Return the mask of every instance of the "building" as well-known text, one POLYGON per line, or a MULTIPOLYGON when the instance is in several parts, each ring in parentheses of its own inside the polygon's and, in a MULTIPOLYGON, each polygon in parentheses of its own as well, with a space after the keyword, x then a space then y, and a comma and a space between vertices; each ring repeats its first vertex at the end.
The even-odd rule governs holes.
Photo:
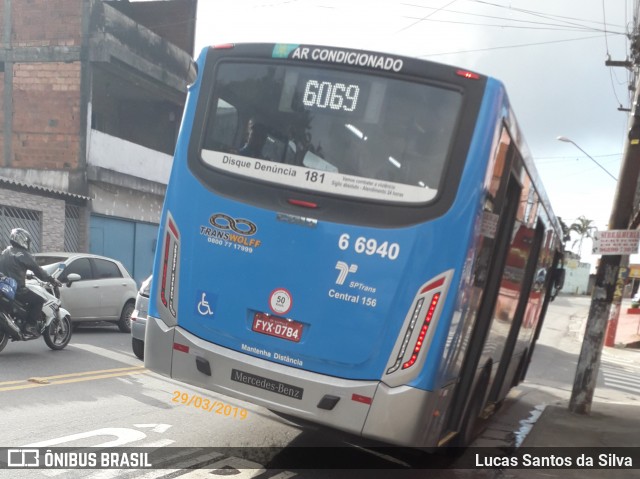
POLYGON ((565 262, 564 266, 565 270, 565 280, 562 292, 568 294, 585 295, 590 294, 592 286, 590 283, 591 275, 590 277, 591 264, 580 262, 580 256, 569 251, 565 251, 565 262))
POLYGON ((158 223, 188 83, 195 73, 193 62, 197 0, 120 1, 92 0, 4 0, 0 12, 0 130, 0 152, 0 247, 7 245, 9 228, 22 225, 33 234, 36 251, 87 251, 120 259, 139 283, 151 272, 158 223))

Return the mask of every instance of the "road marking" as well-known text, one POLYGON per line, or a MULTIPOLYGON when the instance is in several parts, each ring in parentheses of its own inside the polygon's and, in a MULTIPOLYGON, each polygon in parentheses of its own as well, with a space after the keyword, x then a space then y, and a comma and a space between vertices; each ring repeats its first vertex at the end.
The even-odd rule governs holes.
MULTIPOLYGON (((89 445, 85 448, 100 448, 121 446, 144 439, 148 436, 143 432, 128 428, 104 428, 91 431, 69 435, 40 442, 25 447, 49 447, 67 443, 72 444, 81 439, 110 436, 117 438, 111 441, 96 445, 89 445)), ((110 479, 114 477, 124 477, 123 473, 133 471, 136 478, 140 472, 136 470, 113 470, 109 469, 100 471, 88 476, 93 479, 110 479)), ((141 447, 159 448, 169 446, 176 441, 169 439, 160 439, 160 440, 137 446, 141 447)), ((56 469, 54 470, 46 470, 42 474, 49 477, 55 477, 61 475, 68 475, 73 471, 70 469, 56 469)), ((154 426, 153 432, 164 432, 169 429, 172 425, 164 424, 151 424, 146 426, 154 426)), ((87 477, 85 473, 82 477, 87 477)))
POLYGON ((163 433, 171 427, 171 425, 163 424, 134 424, 134 427, 141 428, 151 428, 153 432, 163 433))
POLYGON ((67 347, 80 349, 91 353, 134 366, 138 366, 142 364, 142 362, 131 354, 124 354, 108 349, 88 344, 78 343, 72 343, 67 347))
MULTIPOLYGON (((202 472, 203 470, 199 469, 189 469, 192 467, 206 461, 212 461, 219 458, 224 457, 224 455, 218 452, 211 452, 187 459, 186 459, 179 463, 171 462, 173 468, 169 469, 160 469, 144 473, 143 475, 137 475, 138 479, 156 479, 162 477, 175 477, 177 476, 186 477, 193 472, 202 472), (177 474, 186 469, 187 476, 183 476, 182 474, 177 474)), ((188 450, 167 457, 165 463, 169 463, 169 461, 174 461, 182 456, 193 454, 188 450)), ((211 470, 205 470, 203 471, 208 475, 203 477, 211 478, 211 470)))
POLYGON ((0 392, 6 391, 26 389, 79 382, 116 377, 138 374, 142 374, 148 372, 142 365, 137 367, 115 368, 116 369, 99 370, 59 375, 40 378, 31 378, 19 381, 9 381, 0 383, 0 392))
POLYGON ((22 447, 48 447, 66 443, 70 443, 80 439, 84 439, 92 437, 100 437, 105 436, 117 438, 91 447, 115 447, 144 439, 147 435, 143 432, 128 428, 104 428, 96 430, 74 434, 49 440, 33 443, 22 447))
POLYGON ((603 368, 602 371, 606 382, 608 380, 621 382, 627 384, 632 384, 634 383, 640 385, 640 378, 637 378, 635 372, 622 371, 618 369, 603 368))
MULTIPOLYGON (((72 377, 77 376, 90 375, 98 373, 106 373, 140 369, 144 366, 138 366, 136 367, 117 368, 102 370, 97 370, 81 372, 50 376, 38 378, 36 377, 27 379, 30 380, 48 380, 62 378, 72 377)), ((26 380, 14 380, 12 381, 0 382, 0 386, 22 383, 26 380)))

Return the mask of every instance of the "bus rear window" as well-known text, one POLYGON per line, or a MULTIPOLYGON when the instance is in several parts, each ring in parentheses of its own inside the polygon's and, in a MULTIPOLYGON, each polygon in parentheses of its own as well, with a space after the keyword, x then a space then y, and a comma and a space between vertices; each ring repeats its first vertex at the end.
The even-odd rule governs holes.
POLYGON ((256 63, 222 62, 216 68, 213 93, 202 144, 201 159, 212 168, 263 181, 329 194, 394 202, 421 203, 433 200, 442 186, 442 179, 462 103, 462 92, 434 85, 348 71, 274 63, 256 63))

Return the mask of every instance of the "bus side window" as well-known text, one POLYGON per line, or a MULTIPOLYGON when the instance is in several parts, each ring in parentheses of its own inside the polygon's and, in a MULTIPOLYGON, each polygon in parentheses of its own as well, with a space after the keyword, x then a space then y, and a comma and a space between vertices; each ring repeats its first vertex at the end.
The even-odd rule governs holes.
POLYGON ((210 117, 207 127, 203 147, 206 149, 226 152, 230 151, 234 144, 234 140, 237 134, 238 126, 238 113, 236 108, 222 99, 218 99, 216 113, 210 117))

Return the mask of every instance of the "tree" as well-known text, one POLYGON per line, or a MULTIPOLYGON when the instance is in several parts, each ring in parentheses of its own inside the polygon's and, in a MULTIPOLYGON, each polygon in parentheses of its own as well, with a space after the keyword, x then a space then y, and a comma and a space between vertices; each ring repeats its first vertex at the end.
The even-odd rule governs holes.
POLYGON ((576 222, 572 223, 569 227, 569 233, 574 232, 579 236, 572 244, 572 248, 575 248, 576 244, 578 244, 578 254, 580 255, 582 251, 582 243, 585 238, 593 239, 593 233, 598 229, 592 224, 593 220, 588 219, 584 216, 580 216, 576 222))
POLYGON ((559 222, 561 226, 562 232, 563 241, 563 245, 565 245, 565 250, 566 248, 566 244, 571 238, 570 239, 570 234, 571 232, 569 228, 566 224, 561 217, 558 217, 559 222))

